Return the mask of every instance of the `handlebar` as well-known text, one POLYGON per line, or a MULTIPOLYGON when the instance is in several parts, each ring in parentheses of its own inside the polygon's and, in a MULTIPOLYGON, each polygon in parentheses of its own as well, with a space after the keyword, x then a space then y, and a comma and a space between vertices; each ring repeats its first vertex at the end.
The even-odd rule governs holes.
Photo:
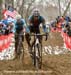
POLYGON ((48 33, 40 34, 35 34, 37 33, 33 34, 30 34, 30 36, 46 36, 45 41, 47 41, 48 37, 48 33))
MULTIPOLYGON (((48 33, 44 33, 40 34, 39 32, 39 34, 35 33, 33 34, 28 34, 31 36, 45 36, 45 42, 48 38, 49 33, 48 35, 48 33)), ((24 35, 25 37, 25 33, 21 33, 23 34, 14 34, 17 35, 21 35, 19 36, 24 35)))
POLYGON ((30 36, 37 36, 38 35, 43 36, 47 35, 44 33, 42 34, 38 33, 40 34, 37 33, 33 33, 35 34, 30 34, 30 36))

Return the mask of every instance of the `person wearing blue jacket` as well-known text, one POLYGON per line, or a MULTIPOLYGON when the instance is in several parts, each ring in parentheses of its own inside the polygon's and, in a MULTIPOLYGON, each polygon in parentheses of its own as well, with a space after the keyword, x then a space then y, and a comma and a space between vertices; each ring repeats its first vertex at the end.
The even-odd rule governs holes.
POLYGON ((17 48, 18 44, 17 46, 19 40, 18 39, 20 33, 22 35, 19 37, 22 37, 22 43, 24 40, 24 33, 28 32, 27 31, 27 28, 25 20, 20 16, 22 15, 18 15, 16 16, 15 25, 15 32, 16 36, 15 34, 15 39, 16 43, 15 41, 15 47, 16 55, 20 54, 20 50, 19 52, 17 48), (25 30, 25 31, 24 32, 24 30, 25 30))
MULTIPOLYGON (((43 16, 41 16, 39 11, 36 7, 36 9, 34 9, 31 16, 30 15, 28 20, 29 24, 28 26, 30 33, 33 33, 40 34, 40 27, 39 27, 41 23, 43 28, 44 33, 48 34, 47 33, 47 29, 45 23, 45 18, 44 20, 43 16)), ((34 42, 33 42, 31 46, 30 42, 30 38, 29 35, 31 34, 26 34, 26 39, 29 47, 33 47, 32 46, 34 42)), ((41 44, 42 40, 42 37, 40 36, 38 36, 39 41, 41 44)))

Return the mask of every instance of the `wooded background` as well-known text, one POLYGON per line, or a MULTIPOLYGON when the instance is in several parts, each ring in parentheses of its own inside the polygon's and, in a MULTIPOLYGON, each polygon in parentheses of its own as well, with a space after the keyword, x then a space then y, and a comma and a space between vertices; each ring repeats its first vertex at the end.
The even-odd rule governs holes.
POLYGON ((58 16, 65 16, 66 15, 71 16, 71 0, 0 0, 0 15, 2 11, 2 10, 6 8, 7 9, 10 4, 15 8, 16 8, 16 9, 21 15, 21 16, 27 20, 28 16, 30 15, 32 10, 37 7, 37 9, 38 7, 41 13, 45 18, 47 21, 51 21, 52 20, 58 16))

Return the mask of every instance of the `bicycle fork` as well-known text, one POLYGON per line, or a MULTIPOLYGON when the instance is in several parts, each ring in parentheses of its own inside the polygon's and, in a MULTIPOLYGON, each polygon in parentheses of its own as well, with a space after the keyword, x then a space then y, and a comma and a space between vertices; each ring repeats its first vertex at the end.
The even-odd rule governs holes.
POLYGON ((34 65, 36 68, 40 68, 41 69, 41 66, 42 66, 42 45, 40 46, 39 44, 40 44, 38 38, 36 39, 35 45, 34 45, 34 65), (41 47, 41 48, 40 47, 41 47))

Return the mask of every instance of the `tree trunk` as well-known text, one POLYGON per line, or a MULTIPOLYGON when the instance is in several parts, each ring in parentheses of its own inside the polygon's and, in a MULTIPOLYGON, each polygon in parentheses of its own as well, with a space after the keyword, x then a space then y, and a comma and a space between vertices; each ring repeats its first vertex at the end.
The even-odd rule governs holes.
POLYGON ((64 10, 63 16, 65 16, 66 15, 68 10, 70 6, 70 1, 67 6, 65 12, 64 10))
POLYGON ((27 22, 30 11, 30 9, 32 5, 35 1, 36 0, 32 0, 29 4, 26 12, 25 18, 26 22, 27 22))
POLYGON ((24 10, 24 2, 25 4, 24 0, 22 0, 22 6, 21 4, 19 11, 20 9, 20 13, 23 18, 24 11, 23 8, 24 10))
POLYGON ((2 15, 2 0, 0 0, 0 21, 2 17, 1 13, 2 15))
POLYGON ((61 9, 60 0, 58 0, 59 12, 59 16, 61 16, 61 9))
POLYGON ((2 9, 5 9, 5 0, 2 0, 2 9))

